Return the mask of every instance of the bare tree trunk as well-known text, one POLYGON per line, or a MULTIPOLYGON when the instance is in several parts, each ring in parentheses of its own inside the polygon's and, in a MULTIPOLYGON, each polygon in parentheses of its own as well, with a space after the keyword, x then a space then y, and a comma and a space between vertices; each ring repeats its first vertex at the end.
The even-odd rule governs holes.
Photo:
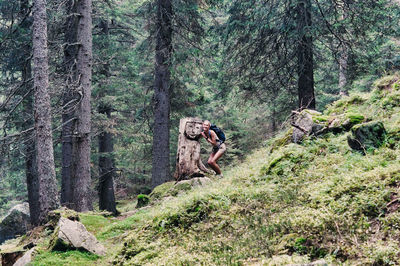
MULTIPOLYGON (((106 131, 100 134, 99 139, 99 151, 100 155, 99 160, 99 172, 100 176, 99 181, 99 210, 106 210, 113 213, 113 214, 117 214, 115 198, 114 191, 114 175, 115 171, 114 164, 112 156, 113 149, 112 134, 106 131)), ((99 106, 99 112, 106 115, 109 120, 111 117, 111 110, 110 106, 99 106)))
MULTIPOLYGON (((102 132, 100 133, 98 141, 99 145, 99 176, 100 174, 99 183, 99 210, 106 210, 116 215, 117 213, 114 191, 114 180, 115 168, 112 154, 114 150, 113 143, 113 136, 107 128, 102 132)), ((107 87, 102 86, 100 94, 100 103, 98 109, 99 113, 106 115, 107 119, 110 120, 111 118, 112 107, 110 104, 102 102, 102 99, 107 92, 107 87)), ((107 20, 102 20, 100 23, 100 27, 104 35, 105 41, 104 49, 109 48, 109 29, 107 20)), ((102 69, 102 73, 107 79, 110 75, 109 64, 105 63, 102 69)), ((107 84, 107 80, 103 80, 101 84, 107 84)))
POLYGON ((184 118, 180 120, 178 146, 176 164, 175 179, 180 180, 189 179, 195 177, 200 177, 205 175, 205 173, 209 173, 209 171, 204 165, 201 160, 200 155, 200 146, 199 139, 201 135, 202 129, 202 120, 197 118, 192 118, 184 118))
MULTIPOLYGON (((348 67, 349 51, 349 47, 346 42, 345 40, 343 43, 342 41, 341 47, 339 51, 339 57, 338 61, 339 65, 339 83, 338 85, 340 90, 339 94, 342 95, 346 95, 348 94, 348 90, 347 86, 348 82, 348 71, 347 73, 348 67)), ((347 11, 349 7, 351 0, 344 0, 343 3, 344 4, 342 20, 345 21, 348 15, 347 11)), ((343 26, 341 30, 341 34, 345 36, 345 27, 343 26)))
POLYGON ((33 27, 33 56, 34 66, 33 70, 34 74, 35 104, 35 112, 34 116, 35 120, 36 145, 37 163, 37 168, 39 183, 39 224, 44 223, 48 212, 59 207, 56 179, 54 161, 51 122, 51 116, 50 97, 48 91, 48 68, 47 45, 46 0, 34 0, 34 7, 33 14, 34 18, 33 27))
POLYGON ((77 34, 77 39, 79 46, 76 60, 77 64, 78 92, 81 98, 76 110, 76 134, 74 142, 74 155, 73 198, 73 206, 76 211, 87 211, 92 210, 91 179, 90 169, 91 123, 91 109, 90 102, 91 96, 92 64, 92 0, 81 0, 77 2, 77 13, 80 14, 79 18, 77 34))
POLYGON ((170 150, 169 141, 170 131, 170 73, 172 46, 172 4, 171 0, 157 0, 157 27, 155 65, 154 103, 155 101, 154 116, 153 141, 152 185, 153 188, 169 180, 170 180, 170 169, 169 156, 170 150))
POLYGON ((77 41, 77 26, 79 19, 76 8, 77 1, 72 0, 67 1, 67 12, 68 16, 66 20, 65 31, 65 43, 66 43, 64 51, 64 70, 67 75, 66 80, 66 87, 63 96, 63 111, 62 120, 63 124, 62 131, 62 173, 61 196, 61 204, 70 208, 72 208, 73 197, 72 193, 73 191, 72 182, 74 170, 73 167, 73 138, 75 123, 75 108, 79 100, 79 95, 77 92, 77 84, 76 61, 78 48, 77 41))
POLYGON ((312 25, 311 16, 311 4, 310 0, 299 0, 297 7, 297 18, 299 39, 298 48, 298 85, 299 107, 301 109, 307 108, 311 109, 315 109, 314 81, 313 70, 313 42, 312 37, 310 32, 309 32, 312 25))
MULTIPOLYGON (((32 49, 32 41, 30 37, 24 44, 21 50, 22 54, 20 62, 22 82, 23 83, 21 97, 25 97, 22 103, 23 111, 20 128, 24 131, 34 126, 33 115, 33 92, 29 92, 33 89, 31 61, 32 49)), ((39 185, 36 170, 35 142, 33 137, 24 141, 25 157, 25 173, 26 177, 31 224, 39 224, 39 185)), ((23 30, 21 34, 27 34, 31 31, 32 21, 30 13, 30 5, 28 0, 20 0, 20 5, 19 20, 20 26, 23 30)))
POLYGON ((90 173, 91 115, 90 98, 91 100, 92 58, 92 0, 81 0, 79 1, 69 0, 67 5, 68 11, 65 38, 67 44, 64 51, 65 70, 67 74, 66 85, 66 90, 64 93, 63 131, 62 136, 63 143, 62 152, 62 204, 71 208, 77 211, 87 211, 92 210, 91 175, 90 173))

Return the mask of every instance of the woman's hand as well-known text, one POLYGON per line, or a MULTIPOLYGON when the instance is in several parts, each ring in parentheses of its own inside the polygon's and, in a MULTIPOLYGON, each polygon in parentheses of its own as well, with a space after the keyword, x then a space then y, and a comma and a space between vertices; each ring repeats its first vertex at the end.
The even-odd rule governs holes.
POLYGON ((205 133, 204 131, 200 133, 202 134, 201 135, 206 139, 208 139, 208 138, 205 133))

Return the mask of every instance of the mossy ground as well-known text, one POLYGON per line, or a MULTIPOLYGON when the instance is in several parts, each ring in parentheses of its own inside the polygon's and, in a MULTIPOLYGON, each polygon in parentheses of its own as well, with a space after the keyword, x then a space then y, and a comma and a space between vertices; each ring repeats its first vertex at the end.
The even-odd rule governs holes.
POLYGON ((400 129, 400 104, 394 104, 389 108, 383 103, 398 92, 394 84, 385 84, 383 93, 378 86, 374 92, 347 97, 332 105, 324 115, 346 113, 359 114, 371 121, 382 121, 389 135, 383 146, 365 155, 352 151, 346 141, 349 132, 338 134, 330 133, 320 137, 306 139, 300 144, 288 144, 283 136, 283 141, 271 140, 262 148, 250 154, 244 162, 230 169, 225 169, 224 178, 213 182, 203 187, 180 192, 162 199, 161 194, 166 189, 160 189, 159 202, 145 208, 135 210, 136 203, 130 203, 123 211, 131 211, 128 217, 107 218, 93 214, 80 214, 81 220, 108 249, 107 257, 98 257, 77 251, 63 253, 47 252, 43 243, 33 265, 62 265, 67 260, 73 265, 104 265, 108 264, 129 265, 282 265, 292 263, 304 263, 323 258, 328 264, 361 265, 400 265, 400 206, 399 197, 400 175, 400 146, 398 136, 400 129))

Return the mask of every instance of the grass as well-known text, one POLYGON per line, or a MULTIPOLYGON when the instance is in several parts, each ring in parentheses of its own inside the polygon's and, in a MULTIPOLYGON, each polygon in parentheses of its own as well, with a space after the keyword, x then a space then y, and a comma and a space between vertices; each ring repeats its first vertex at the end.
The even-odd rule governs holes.
POLYGON ((224 179, 216 180, 200 188, 165 194, 168 198, 163 198, 164 192, 171 190, 171 183, 157 189, 153 196, 157 201, 142 209, 135 209, 136 202, 127 202, 119 209, 132 214, 125 219, 107 218, 93 214, 80 214, 81 220, 107 248, 109 254, 103 258, 76 251, 62 253, 49 252, 42 248, 33 265, 60 265, 62 260, 67 260, 74 265, 103 265, 107 264, 132 265, 279 265, 294 263, 303 263, 323 259, 329 264, 358 265, 400 265, 400 215, 398 202, 400 181, 400 147, 397 140, 400 129, 400 106, 393 103, 389 109, 384 103, 391 100, 398 90, 390 90, 389 77, 377 85, 376 91, 366 94, 351 95, 333 104, 324 114, 340 113, 357 114, 354 118, 358 120, 382 121, 389 134, 382 148, 372 150, 365 155, 351 150, 347 143, 348 132, 337 134, 330 133, 318 138, 307 138, 300 144, 288 144, 286 134, 282 133, 279 138, 268 141, 265 146, 249 155, 243 163, 224 171, 224 179), (379 86, 384 88, 384 92, 377 91, 379 86))

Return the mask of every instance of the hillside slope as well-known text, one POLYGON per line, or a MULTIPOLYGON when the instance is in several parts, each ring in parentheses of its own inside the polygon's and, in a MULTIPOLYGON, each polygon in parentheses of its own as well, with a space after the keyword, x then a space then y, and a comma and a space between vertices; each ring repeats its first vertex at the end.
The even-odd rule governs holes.
MULTIPOLYGON (((352 150, 347 143, 348 132, 335 134, 329 133, 317 138, 309 137, 300 144, 284 144, 287 137, 285 133, 267 142, 264 147, 254 152, 240 165, 225 171, 225 177, 200 188, 178 192, 131 213, 127 218, 112 219, 92 214, 81 214, 82 221, 109 249, 107 257, 101 258, 76 251, 65 253, 55 253, 42 250, 36 257, 34 265, 49 265, 68 260, 74 265, 106 264, 129 265, 191 265, 198 264, 211 265, 215 264, 226 265, 283 265, 289 263, 303 263, 323 259, 329 264, 369 265, 400 265, 400 201, 399 197, 400 173, 400 88, 399 77, 395 75, 378 80, 372 93, 352 95, 335 102, 323 115, 346 113, 362 114, 366 121, 382 121, 388 133, 382 148, 366 151, 366 155, 352 150)), ((172 184, 165 184, 157 190, 168 189, 172 184)))

